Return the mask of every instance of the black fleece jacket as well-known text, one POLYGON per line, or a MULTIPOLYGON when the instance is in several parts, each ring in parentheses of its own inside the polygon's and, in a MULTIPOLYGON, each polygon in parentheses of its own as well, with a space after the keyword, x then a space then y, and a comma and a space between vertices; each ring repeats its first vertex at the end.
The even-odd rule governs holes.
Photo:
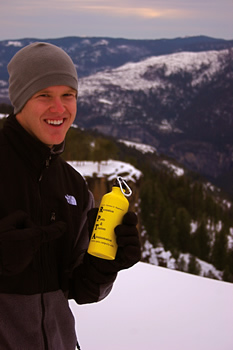
MULTIPOLYGON (((17 331, 18 338, 14 340, 11 336, 15 331, 11 324, 15 323, 11 318, 11 314, 20 318, 22 312, 24 320, 30 314, 37 313, 36 318, 40 312, 48 320, 54 319, 54 313, 50 315, 48 310, 51 309, 52 300, 56 300, 56 307, 62 327, 67 320, 67 310, 63 313, 58 310, 68 309, 67 298, 74 298, 79 304, 94 302, 103 299, 110 291, 116 275, 101 275, 98 282, 95 267, 90 262, 86 253, 89 239, 86 217, 87 212, 93 205, 93 197, 89 191, 82 176, 63 160, 59 155, 62 151, 63 144, 51 149, 35 139, 24 130, 17 121, 15 116, 11 115, 4 124, 4 128, 0 132, 0 265, 3 265, 0 269, 0 308, 4 306, 4 313, 1 312, 0 331, 0 339, 5 339, 5 349, 31 349, 42 350, 46 349, 67 350, 72 349, 75 342, 74 329, 67 331, 63 336, 57 319, 54 323, 55 327, 52 331, 46 330, 42 331, 46 325, 38 321, 38 329, 33 331, 40 340, 37 348, 29 342, 19 347, 20 341, 24 341, 28 326, 28 322, 23 323, 22 318, 18 323, 22 329, 17 331), (41 243, 33 256, 31 263, 21 272, 9 275, 4 272, 4 257, 5 252, 1 252, 4 246, 1 242, 1 237, 6 236, 5 226, 9 217, 9 231, 11 226, 10 215, 19 210, 27 214, 35 228, 45 228, 54 223, 62 222, 66 225, 65 233, 57 239, 41 243), (29 307, 37 300, 41 300, 41 308, 33 310, 29 307), (12 310, 15 304, 19 312, 15 315, 16 310, 12 310), (29 297, 28 302, 25 296, 29 297)), ((51 328, 51 322, 48 323, 51 328)))

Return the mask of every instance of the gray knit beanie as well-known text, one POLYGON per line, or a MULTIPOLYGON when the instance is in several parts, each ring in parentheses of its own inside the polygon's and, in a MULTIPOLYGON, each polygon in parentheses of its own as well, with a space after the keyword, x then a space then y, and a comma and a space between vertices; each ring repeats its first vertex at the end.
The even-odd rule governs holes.
POLYGON ((60 48, 52 44, 41 42, 36 42, 29 45, 17 52, 8 64, 9 80, 9 95, 11 102, 14 107, 14 113, 16 114, 21 111, 21 110, 28 100, 37 92, 50 86, 63 85, 68 86, 78 91, 78 81, 77 72, 74 64, 68 54, 60 48))

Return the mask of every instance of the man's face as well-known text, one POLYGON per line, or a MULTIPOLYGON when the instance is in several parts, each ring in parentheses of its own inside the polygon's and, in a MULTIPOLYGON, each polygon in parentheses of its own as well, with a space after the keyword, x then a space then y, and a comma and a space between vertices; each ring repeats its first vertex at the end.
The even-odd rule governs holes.
POLYGON ((16 116, 18 121, 28 133, 50 147, 57 144, 60 144, 64 139, 68 130, 75 119, 77 106, 77 91, 67 86, 51 86, 38 92, 29 99, 21 111, 16 116))

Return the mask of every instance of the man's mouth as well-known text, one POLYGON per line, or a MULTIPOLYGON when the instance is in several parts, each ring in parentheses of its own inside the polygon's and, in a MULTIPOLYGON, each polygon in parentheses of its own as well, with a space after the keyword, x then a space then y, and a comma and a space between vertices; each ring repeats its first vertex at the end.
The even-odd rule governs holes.
POLYGON ((63 119, 59 120, 54 120, 48 119, 46 120, 45 120, 47 124, 51 125, 60 126, 62 123, 63 125, 64 120, 63 119))

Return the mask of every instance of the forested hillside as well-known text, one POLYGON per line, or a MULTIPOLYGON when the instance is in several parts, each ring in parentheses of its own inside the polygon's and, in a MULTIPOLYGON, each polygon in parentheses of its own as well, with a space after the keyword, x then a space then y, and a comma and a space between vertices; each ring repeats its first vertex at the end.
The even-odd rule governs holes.
MULTIPOLYGON (((142 228, 148 237, 153 246, 156 247, 162 244, 165 251, 170 251, 177 262, 176 268, 182 270, 186 269, 179 258, 180 253, 189 253, 190 257, 187 272, 199 274, 199 266, 197 258, 214 265, 217 270, 223 271, 222 279, 233 282, 233 250, 230 242, 233 236, 233 212, 231 204, 226 195, 196 174, 184 170, 184 175, 178 176, 167 164, 174 164, 174 161, 161 157, 154 153, 143 153, 132 147, 128 147, 112 138, 93 132, 82 131, 78 128, 72 128, 69 132, 66 144, 65 159, 88 160, 98 161, 110 159, 116 159, 130 163, 142 171, 143 175, 139 185, 140 209, 142 228)), ((208 277, 213 277, 210 272, 208 277)), ((161 264, 165 263, 160 260, 161 264)))
MULTIPOLYGON (((140 218, 143 250, 145 247, 145 242, 149 241, 153 248, 162 248, 165 253, 169 251, 174 262, 174 268, 191 273, 200 274, 201 265, 200 261, 206 262, 213 265, 219 272, 219 278, 233 283, 233 213, 232 206, 226 195, 196 174, 185 170, 178 175, 174 170, 178 165, 172 160, 158 155, 154 152, 143 153, 133 147, 129 147, 113 138, 104 136, 94 131, 87 131, 74 127, 68 132, 65 151, 63 157, 67 160, 86 160, 101 161, 111 159, 120 160, 132 164, 144 174, 137 184, 137 189, 140 200, 140 207, 138 211, 140 218), (184 257, 188 254, 188 264, 185 264, 184 257)), ((169 263, 158 254, 158 264, 167 267, 169 263)), ((143 255, 143 261, 152 262, 147 253, 143 255)), ((205 275, 208 277, 217 278, 211 271, 205 275)))
MULTIPOLYGON (((231 244, 231 237, 233 237, 233 212, 231 204, 226 195, 196 174, 186 171, 179 177, 167 164, 174 164, 174 160, 170 160, 153 153, 143 153, 112 138, 104 136, 95 132, 83 131, 78 128, 71 128, 68 134, 64 156, 68 160, 90 160, 97 161, 113 159, 129 162, 142 171, 143 175, 139 185, 140 209, 142 228, 148 237, 153 246, 156 247, 162 244, 165 251, 170 251, 177 262, 176 269, 185 270, 179 257, 180 253, 190 253, 188 272, 199 274, 199 266, 197 258, 214 265, 218 270, 223 271, 222 279, 233 282, 233 250, 231 244)), ((210 272, 208 277, 213 277, 210 272)))

